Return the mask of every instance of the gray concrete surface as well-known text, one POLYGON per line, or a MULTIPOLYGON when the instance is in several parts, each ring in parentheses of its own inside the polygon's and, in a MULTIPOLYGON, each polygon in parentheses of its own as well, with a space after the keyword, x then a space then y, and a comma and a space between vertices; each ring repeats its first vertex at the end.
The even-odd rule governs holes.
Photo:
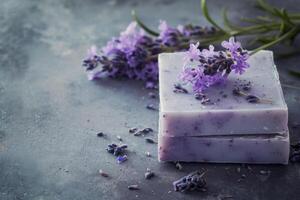
MULTIPOLYGON (((139 1, 64 0, 60 1, 16 0, 1 0, 0 5, 0 200, 23 199, 33 200, 80 199, 218 199, 229 195, 236 199, 300 199, 300 164, 292 164, 285 166, 262 165, 258 166, 252 165, 250 170, 241 165, 217 164, 183 164, 183 171, 178 171, 172 163, 158 163, 156 145, 145 143, 144 139, 128 134, 128 127, 151 127, 157 130, 158 112, 146 110, 145 105, 150 102, 158 106, 158 100, 147 98, 148 90, 144 89, 142 84, 134 81, 103 80, 96 82, 88 82, 80 65, 87 47, 92 44, 103 45, 107 40, 125 27, 131 20, 130 11, 133 7, 150 26, 156 26, 159 19, 167 19, 172 25, 189 22, 206 24, 200 14, 198 0, 184 1, 159 0, 139 1), (203 193, 195 192, 187 194, 173 192, 171 182, 195 169, 208 169, 206 176, 209 191, 203 193), (105 151, 106 144, 116 141, 116 135, 120 135, 129 146, 129 161, 121 165, 116 164, 114 157, 105 151), (144 173, 147 167, 151 169, 158 175, 151 180, 144 180, 144 173), (140 184, 141 191, 129 191, 126 187, 130 184, 140 184), (110 174, 111 178, 107 179, 99 176, 97 171, 101 168, 110 174), (105 139, 95 137, 100 130, 109 136, 105 139), (259 170, 271 170, 270 176, 261 175, 259 170), (148 158, 143 154, 148 150, 154 157, 148 158), (242 173, 247 177, 239 182, 242 173)), ((300 123, 300 94, 299 89, 284 86, 284 92, 289 108, 289 119, 292 143, 299 139, 299 128, 293 128, 295 124, 300 123)), ((221 6, 230 7, 232 19, 244 15, 253 16, 253 1, 221 0, 209 1, 209 6, 215 18, 220 20, 219 11, 221 6)), ((288 75, 287 68, 299 69, 300 55, 288 59, 276 60, 280 73, 282 83, 300 87, 300 81, 288 75)), ((296 9, 292 0, 282 2, 278 0, 274 4, 287 6, 292 9, 296 9)), ((156 132, 150 135, 157 139, 156 132)))

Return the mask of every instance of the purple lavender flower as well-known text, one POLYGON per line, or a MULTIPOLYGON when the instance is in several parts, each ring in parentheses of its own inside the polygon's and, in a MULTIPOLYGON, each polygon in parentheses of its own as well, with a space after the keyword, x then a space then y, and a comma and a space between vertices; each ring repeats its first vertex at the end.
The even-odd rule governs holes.
POLYGON ((147 51, 144 49, 140 47, 136 47, 131 51, 127 52, 126 56, 129 66, 133 68, 140 67, 142 68, 143 66, 140 65, 144 65, 146 58, 147 60, 148 55, 147 51))
POLYGON ((209 45, 209 48, 208 49, 204 49, 202 50, 201 55, 206 58, 212 57, 218 54, 218 52, 214 51, 214 46, 213 45, 209 45))
POLYGON ((213 85, 218 84, 224 84, 227 78, 231 71, 233 71, 238 74, 242 74, 249 66, 247 62, 249 55, 247 51, 243 50, 239 42, 235 42, 234 38, 230 38, 229 41, 224 41, 221 46, 225 47, 225 51, 215 51, 214 46, 210 45, 208 49, 204 49, 201 51, 198 49, 199 43, 195 45, 191 44, 189 49, 184 58, 185 62, 183 68, 180 78, 183 82, 187 84, 191 84, 195 93, 201 93, 208 88, 213 85), (186 61, 193 61, 189 62, 186 61))
MULTIPOLYGON (((87 57, 83 60, 83 66, 86 68, 89 80, 105 77, 118 78, 124 77, 130 79, 141 80, 145 82, 147 88, 156 88, 158 83, 158 67, 157 60, 158 54, 167 50, 176 51, 186 50, 186 45, 182 45, 189 41, 194 40, 205 34, 210 34, 216 31, 213 29, 204 27, 189 25, 175 27, 170 27, 165 21, 161 21, 159 27, 160 33, 158 37, 152 37, 148 35, 141 29, 137 27, 137 23, 135 22, 130 23, 126 29, 117 37, 112 38, 98 53, 96 47, 89 49, 87 57)), ((188 62, 199 59, 201 52, 199 49, 199 44, 192 44, 187 57, 188 62)), ((243 68, 239 68, 243 60, 240 55, 232 53, 230 54, 239 60, 231 69, 242 74, 243 68)), ((214 49, 210 47, 210 50, 203 50, 203 55, 210 56, 214 53, 214 49)), ((211 77, 206 77, 207 81, 203 85, 203 89, 211 85, 211 77)), ((203 76, 207 76, 207 72, 212 71, 207 69, 202 69, 203 76)))
POLYGON ((205 27, 189 24, 185 25, 178 25, 177 28, 183 36, 187 37, 188 38, 197 37, 204 35, 208 35, 216 33, 216 29, 213 27, 205 27))
POLYGON ((242 49, 240 42, 236 42, 233 37, 230 37, 229 41, 224 41, 222 42, 222 46, 227 49, 227 52, 229 56, 231 56, 234 62, 231 68, 235 73, 240 74, 240 75, 244 73, 246 69, 250 67, 248 63, 247 62, 247 58, 248 60, 249 56, 248 52, 242 49))
POLYGON ((189 49, 186 53, 184 57, 184 60, 185 64, 186 64, 191 61, 198 60, 201 53, 199 49, 198 50, 199 44, 199 42, 195 43, 197 44, 190 44, 190 48, 189 49))
POLYGON ((83 66, 86 67, 86 70, 92 70, 98 66, 100 57, 99 56, 97 53, 97 49, 96 46, 92 46, 89 50, 88 48, 87 55, 87 56, 83 61, 83 66))
POLYGON ((177 46, 179 44, 180 38, 182 35, 178 29, 174 28, 171 27, 167 25, 166 21, 161 20, 160 23, 159 27, 158 27, 160 32, 159 39, 163 42, 161 43, 167 46, 177 46))
POLYGON ((241 49, 241 45, 240 42, 235 42, 235 41, 234 37, 230 37, 229 40, 230 41, 224 41, 220 44, 229 51, 232 52, 236 52, 240 47, 241 49))

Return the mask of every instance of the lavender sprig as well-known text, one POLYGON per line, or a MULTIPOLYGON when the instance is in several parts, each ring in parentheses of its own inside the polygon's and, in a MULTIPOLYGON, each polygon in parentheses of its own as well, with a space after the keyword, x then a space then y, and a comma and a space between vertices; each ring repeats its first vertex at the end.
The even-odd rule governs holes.
MULTIPOLYGON (((184 51, 188 49, 190 44, 200 42, 201 46, 199 46, 194 50, 206 48, 211 44, 217 44, 231 37, 244 36, 250 36, 253 40, 252 44, 258 47, 251 52, 251 55, 262 49, 270 48, 271 46, 288 41, 292 44, 297 35, 300 33, 300 14, 296 13, 288 12, 284 9, 277 8, 267 3, 263 0, 257 0, 258 7, 262 10, 264 15, 256 17, 241 19, 249 24, 243 27, 232 24, 228 18, 225 9, 223 13, 224 21, 224 28, 213 20, 208 11, 206 0, 201 0, 202 11, 205 18, 211 23, 212 27, 204 27, 190 24, 184 25, 180 25, 175 28, 168 25, 165 21, 161 21, 159 28, 159 32, 154 31, 148 27, 138 18, 134 11, 132 14, 135 21, 130 24, 127 29, 117 37, 108 42, 106 46, 97 51, 95 46, 88 50, 88 55, 83 61, 83 65, 87 72, 89 80, 92 80, 104 77, 119 78, 126 78, 144 81, 149 88, 156 88, 158 81, 158 69, 157 58, 159 53, 168 52, 184 51), (262 43, 262 47, 257 45, 262 43), (141 26, 138 29, 137 25, 141 26)), ((244 73, 245 67, 240 68, 240 66, 246 66, 245 62, 247 54, 240 56, 240 54, 233 54, 239 50, 232 50, 231 54, 232 58, 228 58, 227 54, 220 52, 214 56, 214 60, 222 63, 214 63, 226 69, 213 70, 209 68, 202 72, 202 79, 196 88, 200 89, 204 89, 223 80, 226 80, 226 76, 232 71, 239 74, 244 73), (232 65, 231 61, 238 61, 232 65)), ((213 51, 213 47, 209 47, 208 53, 213 51)), ((225 42, 223 47, 227 46, 225 42)), ((228 45, 233 42, 229 41, 228 45)), ((230 52, 230 48, 226 50, 230 52)))
POLYGON ((182 51, 187 49, 190 42, 194 41, 201 37, 215 34, 216 30, 213 28, 209 28, 191 25, 179 26, 176 28, 170 27, 165 21, 161 21, 159 27, 160 32, 158 35, 140 24, 145 30, 138 28, 136 22, 131 22, 125 31, 121 32, 120 36, 109 41, 106 46, 99 50, 94 46, 89 49, 87 56, 83 61, 83 65, 87 72, 89 80, 106 77, 117 78, 123 78, 123 77, 131 79, 140 80, 146 82, 146 87, 151 88, 155 88, 158 82, 158 63, 157 65, 158 54, 162 52, 167 52, 182 51), (153 35, 148 35, 147 33, 151 33, 153 35))
POLYGON ((191 44, 189 49, 186 53, 184 57, 185 61, 181 75, 181 80, 187 84, 191 84, 195 93, 201 93, 212 85, 224 83, 229 75, 232 71, 238 74, 243 74, 248 67, 249 69, 249 65, 247 61, 249 55, 247 51, 243 49, 240 43, 235 41, 232 36, 228 41, 223 41, 222 44, 225 50, 221 51, 215 51, 214 46, 210 45, 208 49, 203 49, 201 52, 198 48, 200 43, 195 44, 191 44))

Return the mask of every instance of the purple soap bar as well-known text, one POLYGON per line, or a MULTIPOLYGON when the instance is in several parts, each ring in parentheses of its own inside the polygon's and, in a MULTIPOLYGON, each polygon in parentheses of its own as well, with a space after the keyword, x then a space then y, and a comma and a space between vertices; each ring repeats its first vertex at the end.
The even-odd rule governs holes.
POLYGON ((268 164, 288 164, 289 154, 289 135, 287 131, 285 134, 279 135, 264 135, 256 136, 252 135, 242 136, 212 136, 190 137, 177 137, 159 136, 159 161, 172 161, 195 162, 204 162, 227 163, 245 163, 268 164))
POLYGON ((273 59, 273 55, 271 51, 260 51, 249 58, 250 68, 242 75, 230 74, 225 85, 219 85, 213 86, 206 90, 205 94, 210 100, 210 104, 204 104, 200 101, 195 99, 192 90, 188 86, 184 86, 190 93, 174 93, 174 84, 179 82, 179 75, 182 69, 184 53, 164 53, 159 55, 159 70, 160 110, 160 120, 161 134, 164 136, 195 136, 214 135, 257 134, 270 134, 287 132, 288 110, 283 95, 278 75, 273 59), (270 102, 267 103, 249 103, 244 96, 237 96, 233 94, 233 89, 238 87, 245 93, 252 94, 270 102))

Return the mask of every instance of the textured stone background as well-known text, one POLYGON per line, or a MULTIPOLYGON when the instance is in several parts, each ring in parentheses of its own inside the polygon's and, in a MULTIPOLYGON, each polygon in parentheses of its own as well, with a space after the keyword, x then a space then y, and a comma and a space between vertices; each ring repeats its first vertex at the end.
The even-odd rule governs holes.
MULTIPOLYGON (((44 1, 32 0, 1 0, 0 5, 0 200, 15 199, 45 200, 66 199, 184 199, 217 199, 229 195, 237 199, 300 199, 300 166, 296 164, 285 166, 251 166, 252 172, 240 165, 218 164, 183 164, 183 171, 178 171, 173 164, 157 163, 156 145, 146 144, 143 138, 134 137, 128 134, 128 127, 151 127, 157 130, 158 112, 146 110, 145 105, 151 102, 158 106, 158 100, 147 98, 148 90, 143 89, 142 84, 132 81, 103 80, 96 82, 88 82, 80 65, 87 47, 93 44, 102 45, 110 38, 126 27, 131 19, 130 12, 132 8, 136 9, 145 22, 153 27, 157 26, 159 19, 166 19, 172 25, 188 22, 206 24, 199 11, 199 0, 182 1, 160 0, 137 1, 69 0, 44 1), (173 192, 171 182, 191 171, 203 168, 207 169, 208 192, 185 194, 173 192), (116 135, 121 135, 130 148, 129 161, 121 165, 116 164, 114 157, 106 153, 105 148, 108 143, 116 141, 116 135), (144 173, 149 166, 158 176, 150 180, 144 180, 144 173), (111 175, 111 179, 101 178, 97 172, 101 168, 111 175), (127 184, 139 184, 142 189, 138 191, 128 191, 127 184), (95 133, 102 131, 109 135, 106 139, 96 138, 95 133), (270 176, 259 175, 259 170, 271 170, 270 176), (150 159, 144 155, 144 151, 150 151, 154 156, 150 159), (247 177, 238 183, 242 173, 247 177)), ((300 86, 300 82, 286 73, 288 68, 299 68, 300 55, 287 59, 276 60, 284 88, 285 97, 289 107, 289 121, 292 141, 299 139, 299 129, 291 127, 300 122, 300 90, 285 85, 300 86)), ((209 6, 213 16, 220 21, 220 7, 227 6, 230 10, 230 17, 234 19, 243 15, 250 16, 256 14, 253 10, 254 1, 222 0, 209 1, 209 6)), ((297 8, 293 0, 283 1, 276 0, 274 4, 293 9, 297 8)), ((157 139, 156 132, 150 135, 157 139)))

